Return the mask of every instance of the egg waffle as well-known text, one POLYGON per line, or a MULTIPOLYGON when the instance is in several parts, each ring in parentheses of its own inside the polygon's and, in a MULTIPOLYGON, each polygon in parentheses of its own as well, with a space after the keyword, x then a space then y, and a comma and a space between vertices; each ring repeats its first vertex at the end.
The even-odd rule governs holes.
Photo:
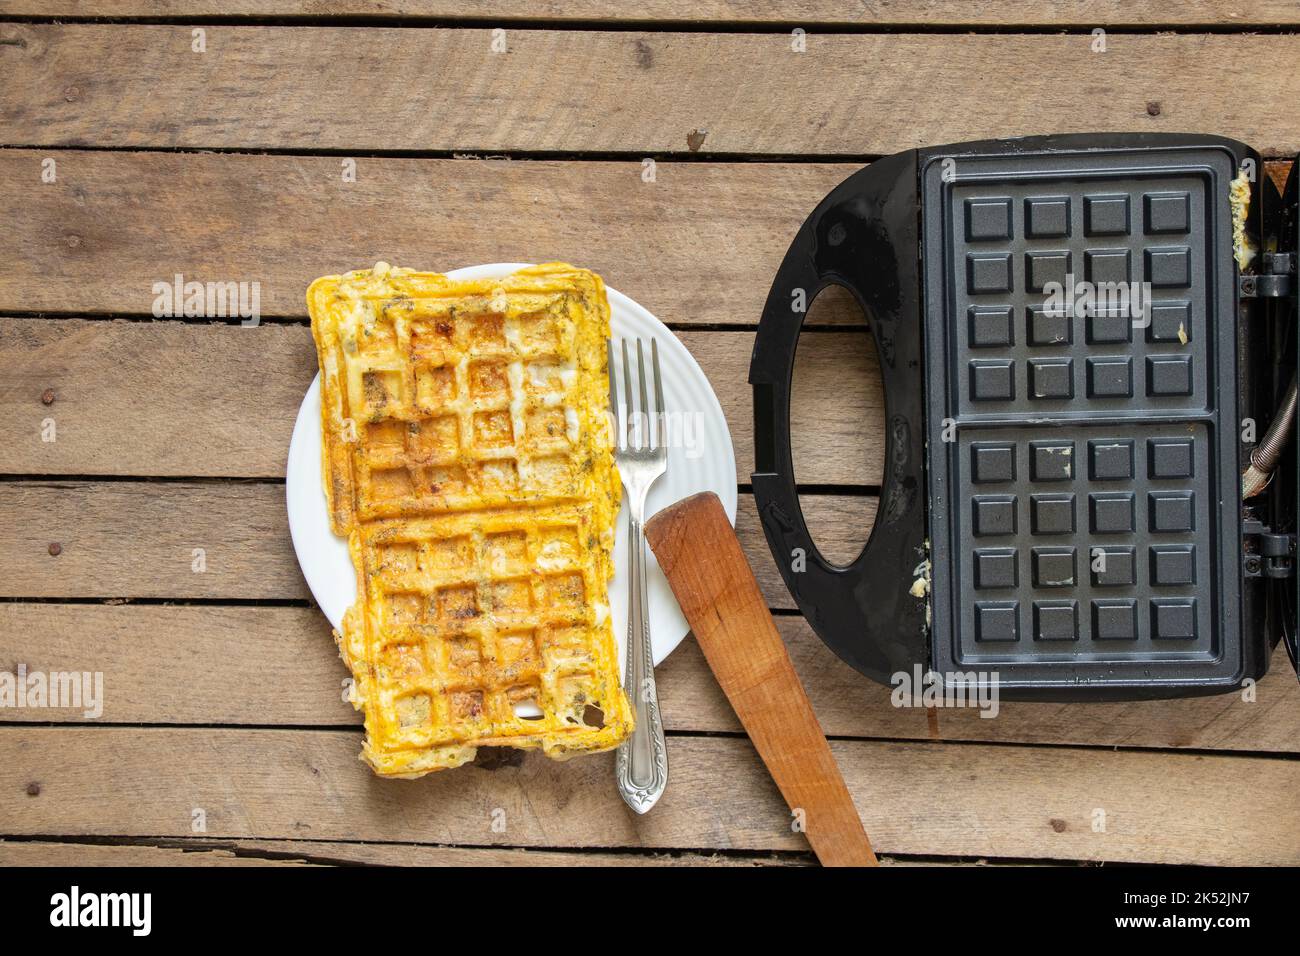
POLYGON ((592 273, 559 263, 527 268, 504 278, 462 281, 379 264, 373 269, 317 279, 307 296, 321 369, 325 488, 334 532, 347 538, 358 581, 358 600, 346 614, 336 639, 354 678, 351 701, 364 712, 367 737, 362 756, 381 775, 410 777, 469 762, 480 745, 538 748, 553 758, 613 748, 629 734, 634 718, 621 686, 606 594, 620 487, 608 439, 606 359, 609 313, 602 281, 592 273))

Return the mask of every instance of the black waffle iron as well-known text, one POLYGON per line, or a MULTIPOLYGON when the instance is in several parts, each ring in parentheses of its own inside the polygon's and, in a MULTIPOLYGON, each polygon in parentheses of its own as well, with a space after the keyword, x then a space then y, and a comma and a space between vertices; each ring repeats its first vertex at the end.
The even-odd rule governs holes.
POLYGON ((1280 195, 1255 152, 1241 143, 1210 136, 1130 134, 986 141, 908 151, 882 159, 848 178, 818 206, 796 235, 768 296, 752 355, 757 468, 751 481, 762 525, 785 582, 815 631, 845 662, 882 684, 919 666, 948 681, 994 680, 1005 698, 1132 699, 1222 692, 1262 675, 1279 638, 1294 655, 1297 596, 1293 561, 1297 507, 1295 430, 1297 173, 1280 195), (862 306, 875 339, 884 387, 887 454, 876 524, 853 563, 836 567, 818 553, 801 513, 791 457, 791 378, 805 304, 833 282, 847 288, 862 306))

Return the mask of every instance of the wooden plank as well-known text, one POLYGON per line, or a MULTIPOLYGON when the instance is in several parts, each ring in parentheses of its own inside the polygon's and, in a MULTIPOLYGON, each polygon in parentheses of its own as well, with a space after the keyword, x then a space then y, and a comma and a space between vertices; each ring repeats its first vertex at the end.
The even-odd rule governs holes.
MULTIPOLYGON (((815 862, 810 855, 670 852, 628 852, 556 851, 483 847, 455 847, 400 843, 293 840, 223 840, 178 838, 152 843, 112 844, 0 839, 0 866, 315 866, 346 865, 448 867, 506 866, 510 867, 633 866, 675 867, 682 866, 744 867, 765 866, 809 866, 815 862)), ((1001 865, 987 861, 943 861, 882 857, 879 865, 911 867, 1001 865)))
POLYGON ((0 721, 101 721, 114 723, 237 724, 360 727, 360 715, 343 698, 346 669, 338 657, 329 623, 316 608, 256 607, 130 606, 0 603, 0 671, 16 672, 21 663, 29 673, 84 672, 104 674, 101 717, 87 716, 87 707, 34 709, 0 708, 0 721))
MULTIPOLYGON (((0 474, 279 478, 283 476, 291 432, 303 396, 316 372, 316 354, 307 326, 266 325, 255 328, 206 324, 0 318, 0 364, 10 371, 0 389, 0 474), (54 421, 53 441, 44 440, 47 420, 54 421)), ((805 484, 860 485, 880 482, 883 462, 883 400, 876 357, 869 335, 861 331, 804 335, 798 350, 792 420, 798 479, 805 484)), ((700 364, 719 397, 733 439, 738 479, 747 482, 754 463, 752 400, 747 380, 752 332, 682 332, 681 338, 700 364)))
MULTIPOLYGON (((111 723, 265 725, 359 727, 360 715, 342 699, 344 671, 324 619, 315 608, 124 606, 0 603, 0 670, 14 671, 23 663, 29 672, 99 672, 104 675, 102 711, 95 720, 111 723)), ((1001 742, 1300 753, 1300 690, 1283 649, 1275 650, 1270 674, 1257 684, 1253 701, 1234 694, 1166 701, 1072 705, 1000 701, 995 718, 983 718, 976 709, 895 707, 890 688, 875 685, 835 658, 800 617, 780 617, 777 624, 824 731, 831 736, 897 739, 1001 742)), ((693 639, 689 638, 656 670, 665 725, 672 731, 740 733, 741 729, 693 639)), ((4 722, 87 722, 84 707, 0 710, 4 722)))
POLYGON ((89 321, 0 318, 0 358, 11 371, 0 391, 0 472, 11 474, 282 477, 292 429, 302 398, 318 369, 309 328, 299 325, 267 325, 256 328, 164 322, 89 321))
MULTIPOLYGON (((708 865, 717 867, 806 866, 813 862, 810 856, 648 852, 644 853, 575 852, 481 847, 470 848, 403 844, 302 841, 239 840, 228 842, 240 852, 265 854, 297 851, 308 854, 313 861, 392 866, 479 867, 484 866, 535 867, 561 867, 584 866, 613 867, 640 866, 671 867, 708 865)), ((883 860, 884 865, 913 865, 910 861, 883 860)))
MULTIPOLYGON (((0 596, 44 598, 307 599, 309 595, 294 554, 287 524, 283 484, 255 483, 20 481, 0 484, 0 596), (57 556, 50 553, 52 542, 59 545, 57 556)), ((857 496, 805 495, 811 531, 843 552, 861 545, 874 515, 875 499, 857 496)), ((770 603, 777 608, 794 606, 771 559, 750 495, 741 495, 737 518, 738 533, 770 603)))
MULTIPOLYGON (((377 260, 424 269, 445 270, 480 263, 560 259, 592 268, 669 324, 678 325, 758 322, 771 281, 798 227, 824 195, 860 164, 657 163, 654 183, 644 182, 642 162, 571 162, 440 159, 357 158, 355 183, 343 183, 340 157, 163 154, 67 151, 56 154, 56 183, 40 182, 45 150, 0 150, 0 205, 7 210, 0 251, 7 266, 0 278, 0 312, 46 311, 152 315, 156 282, 170 283, 177 273, 189 280, 258 283, 260 315, 306 317, 305 288, 318 276, 371 266, 377 260), (485 229, 486 221, 508 223, 508 229, 485 229)), ((860 309, 820 319, 863 321, 860 309)))
MULTIPOLYGON (((632 866, 710 866, 807 865, 802 858, 704 854, 564 852, 480 847, 470 848, 396 844, 291 840, 171 840, 155 845, 0 840, 0 866, 31 866, 35 867, 140 866, 153 867, 196 866, 246 867, 251 866, 306 866, 353 865, 467 867, 490 866, 528 867, 587 866, 615 867, 632 866)), ((885 865, 909 865, 886 860, 885 865)))
MULTIPOLYGON (((484 262, 562 258, 593 269, 675 328, 703 323, 756 325, 776 270, 800 224, 827 192, 859 167, 858 163, 657 163, 655 183, 643 182, 641 162, 569 162, 370 158, 357 159, 357 183, 342 184, 339 157, 217 155, 0 149, 0 207, 7 210, 6 229, 0 232, 0 311, 152 315, 155 282, 172 282, 176 273, 199 282, 257 282, 262 317, 305 317, 304 291, 316 276, 370 266, 377 259, 427 269, 447 269, 484 262), (43 159, 54 158, 57 182, 40 183, 43 159), (483 229, 484 219, 509 223, 509 229, 483 229)), ((863 324, 862 311, 842 295, 818 297, 808 317, 809 324, 863 324)), ((1288 164, 1270 163, 1270 173, 1283 174, 1288 164)))
POLYGON ((1288 0, 1252 0, 1248 2, 1206 2, 1202 0, 989 0, 976 4, 966 0, 879 0, 870 4, 837 0, 642 0, 633 7, 613 0, 481 0, 469 6, 455 0, 314 0, 307 15, 300 0, 0 0, 0 15, 51 17, 146 17, 150 18, 259 16, 316 19, 347 16, 437 21, 522 19, 532 22, 621 22, 665 24, 797 24, 806 27, 889 27, 934 26, 999 27, 1057 26, 1062 27, 1257 26, 1300 24, 1300 11, 1288 0))
POLYGON ((173 846, 121 845, 36 841, 0 841, 0 866, 45 867, 97 867, 101 866, 164 867, 192 867, 201 866, 244 867, 257 866, 298 867, 315 865, 304 859, 272 858, 261 856, 241 856, 229 848, 197 845, 190 849, 173 846))
POLYGON ((0 90, 5 145, 386 150, 580 151, 649 153, 882 154, 917 145, 975 138, 1115 129, 1198 130, 1235 136, 1274 156, 1297 151, 1300 133, 1278 104, 1300 100, 1300 73, 1266 68, 1300 59, 1300 35, 1110 34, 1105 52, 1094 52, 1092 35, 812 34, 798 53, 789 34, 612 32, 509 29, 504 52, 494 53, 492 29, 206 26, 206 52, 193 52, 190 26, 9 24, 0 32, 7 82, 0 90))
MULTIPOLYGON (((1300 688, 1284 649, 1275 649, 1269 674, 1256 685, 1253 699, 1233 694, 1162 701, 1074 704, 999 701, 995 717, 983 717, 978 709, 895 706, 891 688, 873 684, 837 658, 815 635, 802 617, 781 617, 776 621, 824 731, 830 736, 953 741, 1013 742, 1094 746, 1300 753, 1300 688)), ((666 721, 671 729, 741 730, 693 640, 689 639, 656 670, 666 721)))
POLYGON ((33 482, 6 483, 0 508, 0 565, 5 571, 1 585, 6 594, 39 597, 170 597, 264 599, 305 599, 310 597, 297 567, 288 530, 283 485, 156 483, 33 482))
MULTIPOLYGON (((441 844, 653 849, 804 850, 807 846, 747 741, 738 738, 672 737, 668 743, 674 782, 654 812, 640 818, 625 809, 611 783, 612 754, 557 764, 534 754, 495 770, 471 767, 410 782, 379 781, 357 761, 358 734, 341 731, 303 731, 0 727, 0 818, 12 835, 192 836, 196 809, 202 811, 208 838, 417 841, 441 844)), ((832 745, 867 828, 882 852, 900 854, 1259 865, 1300 863, 1300 821, 1293 812, 1300 762, 1278 759, 1025 747, 839 741, 832 745)))

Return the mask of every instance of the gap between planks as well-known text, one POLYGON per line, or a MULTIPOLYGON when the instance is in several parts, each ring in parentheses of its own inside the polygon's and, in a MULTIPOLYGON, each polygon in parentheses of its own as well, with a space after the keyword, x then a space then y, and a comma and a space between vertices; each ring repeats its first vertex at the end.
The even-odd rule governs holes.
POLYGON ((272 25, 424 26, 545 26, 551 29, 665 29, 703 32, 808 29, 868 32, 908 29, 931 31, 1001 31, 1091 29, 1228 31, 1277 29, 1300 24, 1300 14, 1288 0, 1257 0, 1240 12, 1234 5, 1193 0, 1165 0, 1159 3, 1124 0, 1090 0, 1065 4, 1026 0, 992 0, 974 5, 967 0, 917 0, 851 5, 838 0, 785 0, 738 4, 730 0, 644 0, 632 8, 615 0, 479 0, 468 14, 462 2, 442 0, 316 0, 307 14, 297 0, 50 0, 2 0, 0 16, 31 21, 170 22, 185 24, 206 22, 272 25))
MULTIPOLYGON (((786 851, 758 854, 726 852, 706 849, 653 852, 634 850, 554 850, 519 848, 441 846, 431 844, 293 840, 224 840, 172 838, 160 839, 103 837, 95 839, 46 835, 20 838, 0 836, 0 865, 7 866, 208 866, 480 866, 485 865, 530 866, 564 866, 576 863, 591 866, 807 866, 815 863, 811 854, 786 851)), ((921 856, 880 857, 883 866, 1078 866, 1091 864, 1079 861, 1016 860, 921 856)))
MULTIPOLYGON (((0 866, 478 866, 553 867, 574 865, 611 867, 632 866, 810 866, 812 855, 788 852, 761 854, 697 850, 646 852, 635 850, 553 850, 529 848, 444 846, 418 843, 292 840, 239 840, 118 838, 106 837, 95 839, 46 835, 29 838, 0 837, 0 866)), ((893 865, 930 865, 892 860, 893 865)))

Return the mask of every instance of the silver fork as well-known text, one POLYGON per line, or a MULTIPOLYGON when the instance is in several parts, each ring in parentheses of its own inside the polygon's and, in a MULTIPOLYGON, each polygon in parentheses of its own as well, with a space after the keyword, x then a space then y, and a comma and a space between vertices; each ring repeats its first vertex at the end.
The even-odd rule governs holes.
POLYGON ((637 715, 633 734, 617 749, 616 782, 623 800, 637 813, 644 814, 654 806, 666 787, 668 775, 666 745, 654 679, 649 623, 644 530, 645 501, 651 486, 667 469, 667 456, 662 419, 664 404, 656 340, 651 339, 655 408, 650 414, 642 342, 636 339, 640 408, 639 418, 633 408, 633 382, 629 365, 627 340, 621 342, 624 386, 627 397, 624 413, 619 403, 613 344, 608 342, 610 403, 615 420, 616 461, 628 501, 630 516, 630 566, 628 632, 624 689, 637 715), (632 430, 626 427, 636 417, 638 426, 632 430))

